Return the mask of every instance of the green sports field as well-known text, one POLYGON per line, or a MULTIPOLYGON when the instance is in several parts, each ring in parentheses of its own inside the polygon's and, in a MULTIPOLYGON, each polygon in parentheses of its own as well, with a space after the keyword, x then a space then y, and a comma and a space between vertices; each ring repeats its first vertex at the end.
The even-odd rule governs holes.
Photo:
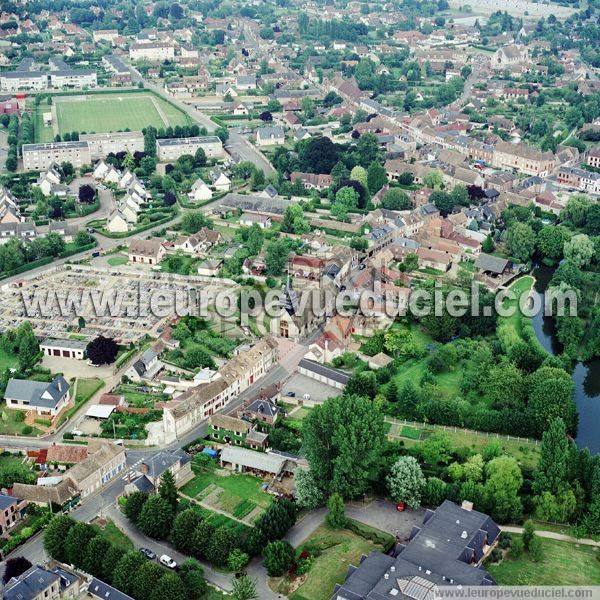
POLYGON ((52 127, 44 127, 41 118, 36 120, 36 141, 48 141, 54 137, 57 132, 61 134, 73 132, 97 133, 124 130, 140 130, 150 125, 158 128, 172 126, 191 124, 189 116, 159 97, 147 92, 138 93, 90 94, 78 96, 57 96, 53 98, 53 107, 41 105, 37 112, 46 112, 52 109, 54 122, 52 127))

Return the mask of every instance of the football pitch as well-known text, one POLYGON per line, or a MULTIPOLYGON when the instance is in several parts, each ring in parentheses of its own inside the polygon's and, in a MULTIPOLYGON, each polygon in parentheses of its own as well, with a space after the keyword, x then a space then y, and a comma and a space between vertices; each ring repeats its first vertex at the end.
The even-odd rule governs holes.
POLYGON ((44 127, 45 131, 39 131, 38 137, 42 138, 76 131, 80 133, 99 133, 124 130, 140 130, 150 125, 160 128, 191 124, 191 119, 185 113, 162 99, 149 93, 131 94, 112 94, 54 97, 52 107, 53 127, 44 127))

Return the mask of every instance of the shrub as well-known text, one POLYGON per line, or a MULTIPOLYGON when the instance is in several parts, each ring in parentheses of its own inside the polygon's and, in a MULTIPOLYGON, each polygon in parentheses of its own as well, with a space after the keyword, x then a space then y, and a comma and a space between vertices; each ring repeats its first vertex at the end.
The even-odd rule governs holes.
POLYGON ((534 562, 540 562, 543 558, 542 539, 538 536, 534 534, 529 543, 529 551, 531 558, 534 562))
POLYGON ((27 425, 22 428, 22 434, 25 435, 30 435, 33 431, 33 427, 29 425, 27 425))
POLYGON ((511 558, 517 559, 521 557, 524 551, 524 545, 522 537, 515 537, 511 545, 509 554, 511 558))

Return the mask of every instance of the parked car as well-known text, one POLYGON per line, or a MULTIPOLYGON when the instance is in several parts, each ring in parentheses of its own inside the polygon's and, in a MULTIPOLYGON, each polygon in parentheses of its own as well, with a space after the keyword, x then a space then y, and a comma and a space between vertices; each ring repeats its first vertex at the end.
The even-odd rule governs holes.
POLYGON ((159 562, 165 566, 171 569, 176 569, 177 567, 177 563, 169 556, 165 554, 160 556, 159 562))
POLYGON ((306 400, 310 400, 311 396, 309 393, 306 393, 303 395, 303 399, 306 400))
POLYGON ((296 395, 296 393, 292 391, 288 391, 286 394, 286 396, 291 397, 295 397, 296 395))
POLYGON ((147 548, 141 548, 140 547, 139 552, 144 555, 147 559, 152 560, 156 559, 156 554, 151 550, 147 548))

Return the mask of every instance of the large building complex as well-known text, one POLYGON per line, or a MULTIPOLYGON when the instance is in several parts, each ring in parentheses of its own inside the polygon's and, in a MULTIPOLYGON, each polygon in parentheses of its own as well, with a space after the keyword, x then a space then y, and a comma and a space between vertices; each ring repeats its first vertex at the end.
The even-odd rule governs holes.
POLYGON ((160 161, 164 161, 175 160, 181 156, 187 154, 194 155, 198 149, 202 148, 208 158, 224 156, 223 146, 219 137, 215 136, 205 136, 203 137, 173 138, 165 139, 158 139, 156 142, 157 156, 160 161))
POLYGON ((501 530, 489 516, 473 510, 471 503, 465 501, 461 507, 446 499, 435 511, 427 510, 421 527, 414 527, 408 544, 398 544, 391 556, 374 551, 368 557, 363 555, 360 564, 349 568, 346 579, 341 585, 337 585, 331 600, 377 600, 385 598, 399 598, 419 600, 434 600, 437 586, 491 586, 497 584, 481 565, 496 544, 501 530))
POLYGON ((55 163, 69 162, 77 168, 91 163, 90 147, 88 141, 71 141, 67 142, 60 142, 37 144, 24 144, 22 148, 23 160, 23 166, 25 170, 43 170, 48 169, 55 163))
POLYGON ((92 160, 104 158, 110 153, 127 152, 132 153, 144 151, 144 137, 142 131, 131 131, 129 132, 117 132, 107 133, 85 134, 80 135, 80 141, 86 141, 89 145, 90 156, 92 160))
POLYGON ((130 59, 135 60, 143 59, 155 62, 160 62, 166 60, 173 60, 175 53, 175 49, 173 45, 165 43, 155 42, 157 43, 135 43, 130 46, 129 53, 130 59))

